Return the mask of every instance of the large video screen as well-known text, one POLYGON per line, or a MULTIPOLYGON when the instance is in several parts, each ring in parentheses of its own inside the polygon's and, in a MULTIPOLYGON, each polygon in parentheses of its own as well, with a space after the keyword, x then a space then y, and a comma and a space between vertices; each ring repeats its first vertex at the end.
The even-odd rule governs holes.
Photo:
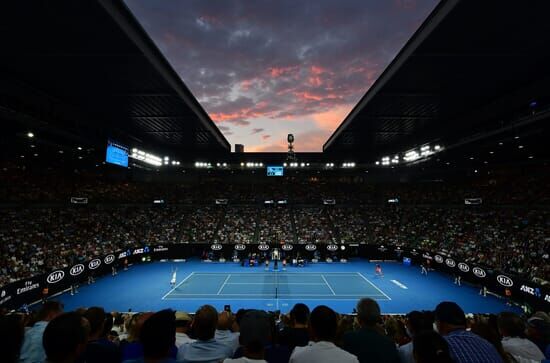
POLYGON ((128 151, 125 147, 115 143, 111 141, 108 141, 107 149, 106 154, 106 162, 124 167, 128 167, 128 151))
POLYGON ((282 176, 284 175, 284 171, 283 166, 267 166, 267 176, 282 176))

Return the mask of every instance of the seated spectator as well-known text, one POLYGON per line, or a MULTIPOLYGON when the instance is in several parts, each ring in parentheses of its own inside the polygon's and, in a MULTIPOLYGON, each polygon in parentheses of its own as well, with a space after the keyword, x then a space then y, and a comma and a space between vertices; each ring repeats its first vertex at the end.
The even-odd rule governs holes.
POLYGON ((107 338, 107 335, 111 329, 112 325, 112 317, 105 313, 104 309, 100 307, 91 307, 84 313, 84 317, 88 320, 90 327, 90 332, 86 349, 84 355, 86 363, 117 363, 121 361, 121 354, 119 348, 107 338), (109 329, 106 331, 105 327, 107 318, 110 320, 109 329))
POLYGON ((175 344, 177 348, 184 344, 194 342, 195 340, 190 338, 188 335, 191 326, 192 318, 185 312, 178 311, 175 313, 176 325, 176 340, 175 344))
POLYGON ((77 362, 85 350, 88 338, 90 328, 87 320, 79 314, 74 312, 59 315, 48 323, 44 331, 43 338, 43 346, 47 358, 46 363, 72 363, 77 362))
POLYGON ((44 362, 46 355, 42 342, 42 338, 45 330, 50 321, 60 315, 63 311, 63 306, 61 303, 54 301, 48 301, 44 303, 37 316, 37 322, 31 328, 26 331, 19 359, 21 363, 40 363, 44 362))
MULTIPOLYGON (((413 311, 406 315, 406 330, 408 335, 412 340, 418 334, 424 331, 432 331, 433 329, 432 325, 433 323, 431 318, 428 313, 424 312, 417 311, 413 311)), ((415 359, 413 353, 413 343, 412 341, 399 347, 398 351, 401 363, 414 363, 415 359)))
POLYGON ((18 361, 19 356, 24 337, 24 330, 22 316, 18 314, 13 314, 11 315, 0 316, 0 350, 2 357, 2 361, 8 363, 14 363, 18 361))
POLYGON ((337 330, 337 315, 333 310, 325 306, 317 306, 312 312, 310 318, 310 333, 312 341, 308 346, 302 347, 296 347, 289 360, 290 363, 320 363, 324 362, 331 363, 335 362, 344 363, 349 362, 353 363, 358 361, 357 357, 341 349, 334 344, 337 330))
POLYGON ((271 337, 271 327, 268 314, 262 311, 256 310, 247 311, 240 321, 240 330, 239 341, 243 349, 243 357, 234 359, 225 359, 223 363, 250 363, 254 362, 261 363, 267 363, 265 355, 266 346, 269 344, 271 337))
POLYGON ((192 325, 193 336, 197 339, 195 342, 182 345, 179 349, 177 356, 178 360, 187 363, 195 362, 208 363, 217 363, 233 355, 233 349, 227 345, 221 342, 215 341, 215 334, 218 321, 218 314, 215 308, 209 305, 204 305, 197 310, 192 325))
POLYGON ((550 359, 550 322, 543 317, 539 315, 535 314, 534 316, 527 320, 527 328, 526 333, 528 338, 537 345, 538 348, 545 353, 546 359, 550 359))
POLYGON ((129 323, 129 333, 127 341, 121 342, 122 356, 123 361, 129 360, 133 360, 138 359, 143 357, 143 348, 141 343, 139 339, 141 332, 142 327, 145 321, 153 315, 152 311, 145 313, 137 313, 133 315, 129 323))
POLYGON ((297 346, 306 346, 309 341, 308 323, 310 311, 306 304, 298 303, 293 306, 290 312, 290 322, 289 326, 284 327, 279 334, 279 343, 288 346, 291 351, 297 346))
POLYGON ((486 340, 473 333, 466 330, 466 318, 463 310, 455 302, 442 302, 435 308, 435 325, 437 332, 441 334, 446 340, 449 345, 452 358, 458 363, 502 363, 503 361, 496 349, 486 340))
POLYGON ((448 343, 443 337, 434 331, 424 330, 415 335, 413 339, 413 348, 414 362, 419 363, 453 363, 454 361, 451 357, 448 343))
POLYGON ((129 363, 156 363, 161 362, 165 363, 176 362, 173 358, 172 353, 175 342, 176 325, 174 312, 170 310, 162 310, 149 317, 143 324, 140 334, 140 339, 143 349, 143 358, 127 361, 129 363))
POLYGON ((475 334, 486 340, 493 345, 501 357, 504 363, 529 363, 531 362, 519 361, 515 358, 509 353, 505 351, 502 345, 501 337, 497 331, 496 322, 496 318, 493 314, 487 319, 477 317, 470 325, 470 331, 475 334))
POLYGON ((357 305, 357 319, 360 326, 359 330, 347 333, 344 337, 344 343, 343 348, 347 351, 357 356, 361 363, 376 362, 399 363, 399 357, 394 343, 384 335, 384 331, 379 324, 381 324, 381 315, 380 308, 376 301, 368 298, 364 298, 359 301, 357 305))
POLYGON ((234 316, 229 311, 223 311, 219 314, 218 319, 217 328, 215 334, 215 340, 225 344, 233 350, 232 354, 236 351, 239 346, 239 333, 232 332, 231 330, 234 320, 234 316))
POLYGON ((522 319, 517 314, 510 312, 503 312, 498 315, 497 325, 502 338, 502 345, 505 351, 509 353, 517 359, 518 358, 529 359, 539 361, 544 360, 544 354, 536 345, 536 344, 527 339, 525 333, 526 326, 522 319))

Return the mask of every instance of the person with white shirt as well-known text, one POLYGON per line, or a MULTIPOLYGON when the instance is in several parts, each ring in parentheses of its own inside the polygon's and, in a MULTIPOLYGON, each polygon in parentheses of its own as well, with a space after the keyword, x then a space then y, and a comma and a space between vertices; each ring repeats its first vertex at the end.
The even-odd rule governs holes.
POLYGON ((413 344, 412 339, 419 333, 423 331, 428 331, 433 330, 432 326, 433 322, 428 313, 417 311, 413 311, 406 315, 406 329, 407 335, 411 338, 411 342, 410 342, 399 347, 398 350, 399 356, 401 363, 415 363, 413 352, 413 344))
POLYGON ((337 330, 337 318, 336 314, 333 310, 326 306, 322 305, 317 307, 311 312, 310 319, 310 336, 313 340, 306 347, 296 347, 293 352, 288 363, 321 363, 325 362, 330 363, 336 362, 341 363, 357 363, 359 362, 356 356, 341 349, 334 344, 337 330))
POLYGON ((498 315, 497 322, 499 331, 502 336, 502 344, 504 351, 510 354, 515 358, 518 358, 537 361, 541 361, 545 359, 543 352, 533 342, 526 338, 525 333, 525 323, 518 315, 512 312, 503 312, 498 315))

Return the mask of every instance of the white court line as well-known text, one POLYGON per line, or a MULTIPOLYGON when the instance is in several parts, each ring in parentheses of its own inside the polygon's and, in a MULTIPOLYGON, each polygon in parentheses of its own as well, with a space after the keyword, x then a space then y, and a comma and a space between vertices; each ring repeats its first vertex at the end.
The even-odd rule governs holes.
MULTIPOLYGON (((354 298, 331 299, 325 298, 298 298, 300 297, 292 298, 286 298, 281 300, 297 300, 302 301, 300 300, 317 301, 356 301, 360 298, 366 296, 358 296, 354 298)), ((276 299, 272 298, 231 298, 231 300, 242 301, 255 301, 259 300, 266 301, 271 301, 276 299)), ((174 297, 170 297, 166 300, 204 300, 204 297, 186 297, 182 298, 174 297)), ((206 300, 227 300, 227 297, 207 297, 206 300)), ((389 301, 385 298, 373 298, 374 300, 381 301, 389 301)), ((400 314, 402 313, 394 313, 396 314, 403 315, 407 313, 400 314)), ((367 297, 372 297, 371 295, 367 295, 367 297)), ((334 295, 326 295, 332 297, 334 295)))
MULTIPOLYGON (((351 275, 355 276, 358 272, 278 272, 279 276, 290 275, 320 275, 322 274, 329 275, 333 274, 338 275, 351 275)), ((255 275, 253 276, 261 275, 274 276, 275 272, 240 272, 231 274, 235 275, 255 275)), ((225 275, 228 273, 208 272, 196 272, 195 275, 225 275)))
POLYGON ((227 285, 284 285, 325 285, 325 283, 299 283, 301 282, 291 283, 285 282, 281 283, 271 282, 255 282, 251 283, 239 282, 235 283, 231 282, 228 282, 227 285))
POLYGON ((370 281, 363 275, 361 273, 357 272, 357 274, 376 289, 389 300, 393 300, 391 298, 375 285, 370 281))
POLYGON ((227 282, 231 276, 231 274, 229 274, 226 278, 222 285, 218 291, 216 295, 220 295, 220 294, 222 290, 225 286, 227 283, 227 282))
MULTIPOLYGON (((169 296, 226 296, 224 297, 233 296, 246 296, 250 297, 257 296, 261 296, 259 297, 265 296, 267 297, 272 296, 273 299, 275 299, 272 294, 262 294, 240 293, 231 293, 221 294, 207 293, 209 294, 203 293, 174 293, 169 296)), ((301 296, 309 296, 332 297, 337 296, 356 297, 360 298, 366 296, 363 294, 337 294, 339 295, 319 294, 277 294, 280 296, 292 296, 290 297, 296 296, 297 300, 301 296)), ((381 295, 375 294, 377 295, 366 295, 369 296, 382 296, 387 297, 387 295, 381 295)))
POLYGON ((187 280, 195 273, 193 272, 191 272, 188 276, 173 288, 160 299, 163 300, 176 289, 187 280))
POLYGON ((326 285, 328 286, 333 295, 337 295, 336 294, 324 276, 324 275, 321 274, 321 276, 326 285))

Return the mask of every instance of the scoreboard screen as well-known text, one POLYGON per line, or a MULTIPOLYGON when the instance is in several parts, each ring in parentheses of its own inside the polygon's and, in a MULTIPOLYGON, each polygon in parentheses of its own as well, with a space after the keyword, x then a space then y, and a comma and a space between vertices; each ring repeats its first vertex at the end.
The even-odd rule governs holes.
POLYGON ((283 166, 267 166, 267 176, 282 176, 284 175, 284 171, 283 166))
POLYGON ((106 153, 106 162, 124 167, 128 167, 128 151, 125 147, 115 143, 109 140, 108 143, 106 153))

